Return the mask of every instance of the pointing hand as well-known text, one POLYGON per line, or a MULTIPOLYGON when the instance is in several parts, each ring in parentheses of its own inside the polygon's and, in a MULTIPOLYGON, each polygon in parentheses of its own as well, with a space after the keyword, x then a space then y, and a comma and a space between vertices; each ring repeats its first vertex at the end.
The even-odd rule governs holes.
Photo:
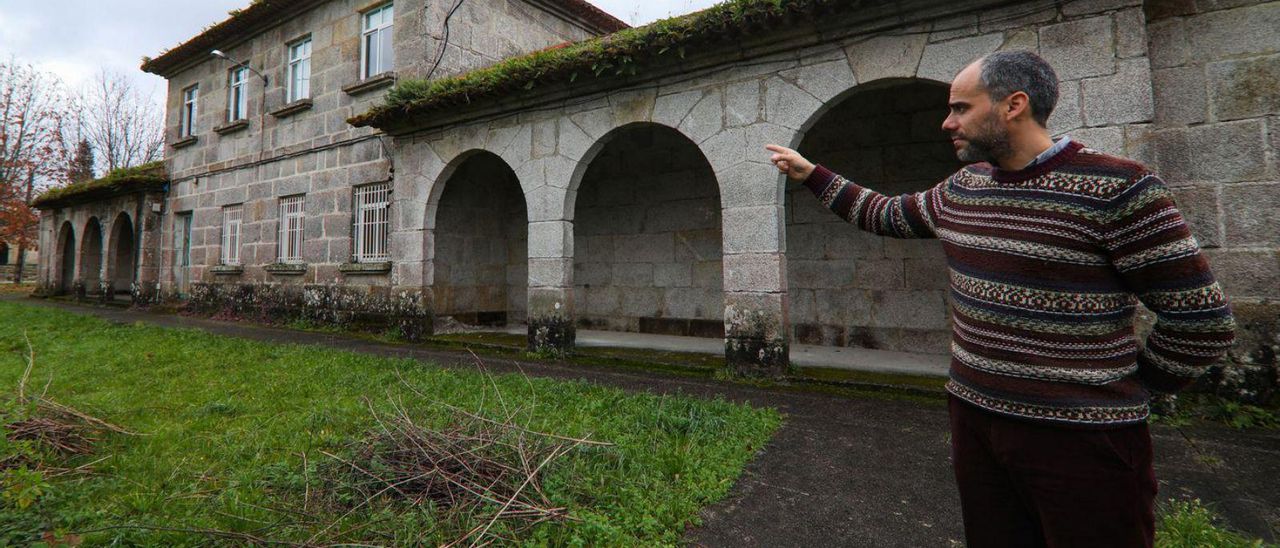
POLYGON ((804 181, 812 172, 815 166, 794 150, 777 145, 766 145, 766 149, 772 152, 770 160, 778 169, 781 173, 786 174, 789 179, 799 182, 804 181))

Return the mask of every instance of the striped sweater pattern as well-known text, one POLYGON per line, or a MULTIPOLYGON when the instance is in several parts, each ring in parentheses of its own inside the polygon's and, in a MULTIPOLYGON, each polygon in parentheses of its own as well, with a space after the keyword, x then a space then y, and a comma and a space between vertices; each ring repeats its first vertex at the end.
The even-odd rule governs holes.
POLYGON ((1145 421, 1151 392, 1173 393, 1191 383, 1228 350, 1234 339, 1235 323, 1226 298, 1165 184, 1141 164, 1095 151, 1073 141, 1063 151, 1025 170, 1008 172, 984 163, 969 165, 927 191, 893 197, 880 195, 818 165, 804 184, 831 210, 859 228, 879 235, 901 238, 940 238, 949 268, 952 323, 949 393, 989 411, 1038 421, 1089 427, 1115 426, 1145 421), (1145 344, 1139 345, 1134 332, 1135 311, 1139 300, 1158 318, 1145 344))

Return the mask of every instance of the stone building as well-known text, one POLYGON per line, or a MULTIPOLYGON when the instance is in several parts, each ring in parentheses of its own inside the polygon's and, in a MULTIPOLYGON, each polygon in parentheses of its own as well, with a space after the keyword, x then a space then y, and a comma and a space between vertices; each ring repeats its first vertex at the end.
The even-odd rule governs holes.
MULTIPOLYGON (((780 10, 749 0, 633 30, 577 1, 479 0, 463 3, 447 35, 441 30, 448 5, 397 0, 387 21, 375 16, 381 5, 333 2, 261 2, 143 66, 170 79, 168 188, 140 199, 139 250, 136 284, 191 300, 195 306, 268 316, 295 315, 343 323, 388 322, 413 335, 430 332, 432 317, 451 316, 472 323, 527 325, 532 347, 568 350, 578 327, 724 338, 730 364, 756 372, 784 371, 793 343, 944 353, 948 336, 947 274, 938 242, 880 239, 844 225, 769 166, 763 145, 783 143, 886 194, 923 190, 959 167, 941 127, 949 79, 965 64, 989 51, 1034 50, 1056 66, 1062 94, 1049 128, 1100 150, 1143 160, 1169 182, 1239 313, 1242 335, 1225 374, 1265 389, 1275 386, 1280 259, 1280 87, 1280 2, 1094 0, 1001 2, 791 0, 780 10), (309 40, 311 95, 292 101, 289 75, 299 40, 309 40), (394 75, 369 75, 361 68, 375 48, 393 51, 394 75), (539 49, 612 31, 589 47, 566 47, 582 60, 539 49), (263 72, 264 80, 207 54, 215 47, 263 72), (248 99, 237 121, 234 86, 243 79, 248 99), (367 37, 384 23, 394 27, 386 46, 367 37), (380 87, 402 79, 389 97, 380 87)), ((49 250, 90 230, 93 202, 46 210, 41 235, 49 250)), ((98 263, 78 258, 75 268, 46 252, 40 278, 49 288, 70 288, 98 263)))

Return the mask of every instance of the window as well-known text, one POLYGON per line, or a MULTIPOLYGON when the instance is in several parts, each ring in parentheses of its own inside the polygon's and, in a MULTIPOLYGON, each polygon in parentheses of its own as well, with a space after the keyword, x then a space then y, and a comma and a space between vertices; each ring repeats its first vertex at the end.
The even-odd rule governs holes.
POLYGON ((240 229, 242 213, 242 208, 239 204, 223 207, 221 263, 225 265, 240 265, 239 251, 240 243, 240 229))
POLYGON ((354 203, 354 262, 376 262, 389 260, 388 248, 391 183, 387 182, 357 187, 355 190, 354 203))
POLYGON ((280 203, 278 260, 282 263, 302 263, 303 227, 304 220, 303 213, 304 195, 280 198, 280 203))
POLYGON ((394 66, 394 54, 392 46, 392 28, 393 4, 387 4, 363 14, 363 22, 361 70, 361 78, 365 79, 392 70, 394 66))
POLYGON ((247 114, 247 94, 246 84, 248 73, 248 69, 243 66, 230 70, 228 96, 228 121, 232 122, 246 118, 247 114))
POLYGON ((290 45, 287 71, 288 77, 287 102, 292 102, 310 97, 309 83, 311 63, 310 59, 312 40, 308 37, 290 45))
POLYGON ((180 115, 180 137, 189 137, 195 134, 195 122, 197 115, 198 84, 188 88, 183 91, 183 103, 180 115))

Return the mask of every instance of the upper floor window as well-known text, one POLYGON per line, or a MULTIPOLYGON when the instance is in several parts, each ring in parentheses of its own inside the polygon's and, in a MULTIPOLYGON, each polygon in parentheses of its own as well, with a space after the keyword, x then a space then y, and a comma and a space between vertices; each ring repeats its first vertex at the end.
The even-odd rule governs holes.
POLYGON ((195 122, 197 114, 198 85, 194 85, 183 90, 183 100, 182 109, 180 115, 180 137, 189 137, 195 134, 195 122))
POLYGON ((229 77, 228 106, 228 121, 235 121, 243 119, 247 117, 247 85, 248 69, 243 66, 230 70, 229 77))
POLYGON ((365 79, 392 70, 394 66, 394 52, 392 46, 392 34, 393 4, 389 3, 385 5, 364 13, 363 20, 361 71, 361 78, 365 79))
POLYGON ((358 263, 387 261, 389 257, 388 249, 389 231, 389 215, 391 188, 391 182, 384 182, 356 187, 354 198, 354 261, 358 263))
POLYGON ((287 102, 292 102, 310 97, 310 88, 311 56, 312 42, 309 37, 289 45, 287 96, 287 102))
POLYGON ((278 258, 280 263, 302 263, 303 231, 303 210, 304 196, 299 195, 281 198, 279 204, 280 210, 278 258))
POLYGON ((241 241, 241 234, 242 206, 238 204, 223 207, 221 264, 228 265, 240 265, 240 260, 239 250, 241 241))

